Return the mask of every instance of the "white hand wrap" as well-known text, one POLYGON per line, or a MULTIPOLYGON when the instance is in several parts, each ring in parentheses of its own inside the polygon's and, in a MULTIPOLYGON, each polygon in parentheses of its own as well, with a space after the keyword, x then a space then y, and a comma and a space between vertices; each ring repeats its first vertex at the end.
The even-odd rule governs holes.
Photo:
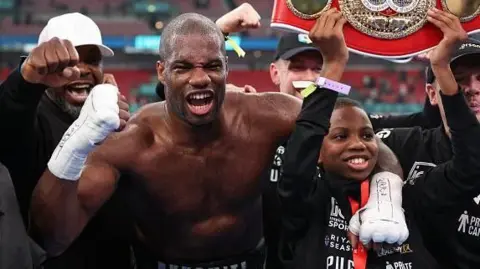
POLYGON ((110 133, 118 129, 120 123, 118 101, 118 88, 110 84, 102 84, 94 87, 85 102, 78 118, 69 128, 65 133, 52 155, 48 164, 48 168, 52 174, 59 178, 69 180, 78 180, 85 163, 87 156, 98 143, 102 142, 110 133))
POLYGON ((358 235, 361 242, 365 245, 372 241, 376 243, 402 244, 409 237, 409 231, 406 224, 404 213, 402 207, 402 191, 403 183, 401 179, 398 175, 388 172, 381 172, 374 175, 370 184, 370 194, 369 199, 365 207, 358 211, 356 215, 351 219, 349 229, 352 233, 358 235), (359 212, 360 219, 357 217, 359 212))

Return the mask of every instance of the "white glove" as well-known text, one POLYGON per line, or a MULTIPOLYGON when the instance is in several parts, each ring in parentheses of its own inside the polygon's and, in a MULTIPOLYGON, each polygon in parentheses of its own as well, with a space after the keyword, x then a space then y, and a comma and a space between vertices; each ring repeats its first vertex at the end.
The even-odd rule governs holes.
POLYGON ((118 101, 118 88, 110 84, 101 84, 94 87, 85 102, 78 118, 69 128, 65 133, 52 155, 48 164, 49 171, 59 178, 69 180, 77 180, 79 179, 88 154, 112 132, 119 128, 120 124, 118 101))
POLYGON ((402 189, 403 183, 400 177, 390 172, 382 172, 374 175, 370 184, 370 196, 366 205, 352 216, 349 225, 349 231, 358 236, 363 245, 367 246, 370 242, 379 243, 397 244, 399 245, 403 244, 409 236, 409 231, 406 224, 404 213, 402 207, 402 189))

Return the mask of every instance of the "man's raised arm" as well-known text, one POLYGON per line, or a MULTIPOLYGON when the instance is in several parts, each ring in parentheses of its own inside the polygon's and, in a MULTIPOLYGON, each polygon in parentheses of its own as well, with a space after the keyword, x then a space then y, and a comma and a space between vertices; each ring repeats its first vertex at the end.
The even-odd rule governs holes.
POLYGON ((119 176, 119 170, 126 162, 128 154, 134 154, 133 150, 134 144, 131 133, 137 131, 137 125, 130 124, 124 131, 108 136, 113 132, 125 124, 125 119, 129 117, 127 104, 119 98, 118 89, 112 85, 102 84, 93 88, 83 107, 79 117, 68 129, 52 155, 48 164, 48 168, 41 178, 34 191, 32 199, 31 220, 34 234, 51 255, 59 255, 70 245, 81 232, 89 220, 112 194, 119 176), (128 143, 123 143, 126 139, 128 143))
POLYGON ((43 174, 33 193, 31 209, 31 223, 34 235, 39 242, 47 251, 50 255, 55 256, 59 255, 65 251, 69 246, 79 235, 100 207, 108 200, 115 190, 117 180, 119 176, 118 170, 101 157, 96 154, 92 154, 89 158, 80 179, 78 180, 70 180, 62 179, 56 176, 48 169, 43 174))
MULTIPOLYGON (((342 78, 349 56, 343 34, 343 26, 347 20, 334 7, 325 13, 322 21, 320 18, 310 31, 309 38, 321 52, 323 60, 322 70, 319 77, 333 81, 340 82, 342 78)), ((257 109, 262 107, 262 113, 264 110, 266 121, 264 127, 276 132, 274 135, 278 137, 288 137, 292 131, 302 106, 301 100, 295 97, 284 94, 276 93, 265 93, 263 97, 258 99, 257 109)))
POLYGON ((416 181, 414 185, 409 185, 407 189, 415 199, 417 209, 420 205, 424 211, 430 212, 434 210, 445 212, 448 208, 463 202, 467 199, 471 199, 473 194, 477 195, 480 188, 479 178, 480 174, 480 124, 468 105, 451 69, 450 65, 452 52, 469 37, 463 29, 458 17, 443 11, 430 11, 427 18, 443 32, 444 36, 442 40, 430 54, 430 61, 432 70, 438 82, 446 120, 448 124, 447 132, 450 137, 453 155, 452 159, 427 171, 424 177, 416 181))

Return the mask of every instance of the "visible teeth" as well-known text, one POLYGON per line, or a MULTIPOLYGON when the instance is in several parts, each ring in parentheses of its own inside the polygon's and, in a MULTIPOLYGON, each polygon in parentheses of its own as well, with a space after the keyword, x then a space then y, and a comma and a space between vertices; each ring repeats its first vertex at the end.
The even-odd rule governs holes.
POLYGON ((198 94, 193 94, 189 97, 192 99, 200 100, 201 99, 205 99, 211 97, 211 94, 207 93, 196 93, 198 94))
POLYGON ((71 88, 78 89, 87 89, 91 87, 89 84, 74 84, 76 85, 72 85, 68 86, 71 88))
POLYGON ((366 160, 363 158, 355 158, 348 160, 349 163, 356 164, 361 164, 365 162, 366 160))

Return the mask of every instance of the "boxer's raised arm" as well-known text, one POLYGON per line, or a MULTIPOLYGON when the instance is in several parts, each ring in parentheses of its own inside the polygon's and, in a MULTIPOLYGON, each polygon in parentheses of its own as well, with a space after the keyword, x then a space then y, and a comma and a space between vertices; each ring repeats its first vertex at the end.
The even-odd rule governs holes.
POLYGON ((119 172, 100 152, 103 147, 100 147, 98 152, 95 152, 90 155, 84 168, 80 179, 75 181, 70 180, 60 179, 47 169, 39 181, 33 193, 31 209, 31 226, 32 232, 35 238, 50 255, 55 256, 59 255, 65 251, 69 246, 79 235, 100 207, 108 200, 115 190, 119 172))
MULTIPOLYGON (((40 179, 33 193, 31 211, 31 217, 32 231, 36 238, 51 255, 59 255, 71 244, 82 231, 88 222, 111 196, 115 192, 120 174, 120 170, 127 166, 131 159, 138 154, 138 147, 143 141, 145 129, 132 120, 122 132, 112 134, 99 146, 89 154, 78 180, 61 178, 47 169, 40 179)), ((76 168, 72 166, 70 170, 76 168)))
POLYGON ((130 156, 134 156, 139 145, 137 132, 141 129, 134 123, 129 124, 122 132, 111 134, 122 125, 122 121, 128 116, 128 105, 119 97, 118 88, 108 84, 102 84, 94 87, 87 99, 78 118, 65 133, 52 155, 48 163, 48 169, 41 178, 33 193, 31 214, 34 233, 38 232, 39 240, 52 255, 57 255, 64 251, 80 233, 93 215, 113 193, 119 173, 117 169, 121 169, 128 163, 130 156))

